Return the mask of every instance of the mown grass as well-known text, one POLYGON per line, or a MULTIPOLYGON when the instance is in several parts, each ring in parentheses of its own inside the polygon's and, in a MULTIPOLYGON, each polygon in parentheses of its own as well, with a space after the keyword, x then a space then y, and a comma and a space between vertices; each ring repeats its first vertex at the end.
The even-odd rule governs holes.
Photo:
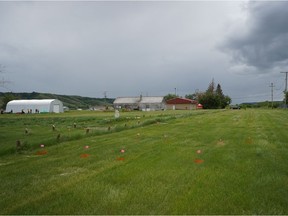
POLYGON ((112 113, 71 113, 60 115, 32 116, 1 116, 1 145, 2 155, 0 159, 0 214, 171 214, 288 214, 288 155, 286 126, 287 112, 283 110, 228 110, 224 111, 183 112, 121 113, 121 119, 115 120, 112 113), (20 139, 16 136, 21 136, 32 146, 20 154, 6 151, 8 145, 15 145, 15 138, 20 139), (67 138, 57 143, 54 138, 55 134, 50 127, 55 123, 57 130, 67 138), (44 150, 38 145, 45 141, 49 147, 45 147, 47 154, 37 156, 37 152, 44 150), (87 126, 95 129, 88 136, 84 130, 87 126), (25 134, 23 127, 27 127, 32 131, 30 135, 25 134), (77 121, 77 129, 71 126, 77 121), (106 128, 102 132, 96 131, 100 128, 106 128), (195 163, 197 159, 203 163, 195 163), (14 135, 10 130, 17 131, 14 135), (196 150, 202 150, 199 155, 196 150), (83 158, 83 153, 89 156, 83 158), (83 146, 90 146, 86 150, 83 146), (105 130, 110 126, 111 130, 105 130), (122 148, 125 152, 121 153, 122 148))
POLYGON ((114 113, 110 112, 83 112, 71 112, 63 114, 52 114, 30 115, 4 115, 0 116, 0 133, 1 139, 0 152, 0 156, 10 153, 14 153, 16 150, 16 141, 20 141, 24 147, 23 151, 30 149, 37 148, 41 144, 49 146, 72 140, 81 139, 85 137, 99 135, 139 127, 174 118, 183 116, 183 113, 156 112, 146 115, 139 112, 129 113, 123 113, 123 117, 116 119, 114 117, 114 113), (55 126, 55 130, 51 130, 53 125, 55 126))

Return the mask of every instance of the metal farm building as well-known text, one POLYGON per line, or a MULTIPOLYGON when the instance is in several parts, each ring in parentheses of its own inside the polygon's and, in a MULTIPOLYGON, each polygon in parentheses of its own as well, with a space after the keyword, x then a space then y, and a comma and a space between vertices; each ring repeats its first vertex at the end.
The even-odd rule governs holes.
POLYGON ((40 100, 13 100, 7 103, 6 110, 6 112, 15 113, 62 113, 63 111, 63 103, 60 101, 56 99, 42 99, 40 100))
POLYGON ((164 98, 165 97, 151 97, 145 96, 147 97, 142 96, 138 97, 117 97, 113 103, 115 109, 123 109, 134 110, 149 111, 162 110, 166 109, 166 104, 164 98))

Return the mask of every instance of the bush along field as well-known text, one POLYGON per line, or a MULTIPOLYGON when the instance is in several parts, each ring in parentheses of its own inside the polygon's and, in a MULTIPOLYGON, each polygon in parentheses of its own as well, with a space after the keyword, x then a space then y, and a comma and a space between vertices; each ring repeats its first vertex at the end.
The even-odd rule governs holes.
POLYGON ((0 214, 20 214, 24 215, 57 214, 183 214, 288 214, 288 135, 286 131, 288 114, 286 110, 274 110, 249 109, 245 110, 184 111, 138 112, 120 113, 120 118, 114 119, 114 113, 104 112, 70 112, 62 114, 18 115, 0 115, 0 135, 0 214))

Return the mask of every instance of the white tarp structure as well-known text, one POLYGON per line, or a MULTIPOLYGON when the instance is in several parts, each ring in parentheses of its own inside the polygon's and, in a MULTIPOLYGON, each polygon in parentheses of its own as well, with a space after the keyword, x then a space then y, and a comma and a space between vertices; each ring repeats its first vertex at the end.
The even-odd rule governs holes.
POLYGON ((13 100, 7 103, 6 110, 6 112, 15 113, 59 113, 63 112, 63 103, 60 101, 56 99, 41 99, 39 100, 13 100))

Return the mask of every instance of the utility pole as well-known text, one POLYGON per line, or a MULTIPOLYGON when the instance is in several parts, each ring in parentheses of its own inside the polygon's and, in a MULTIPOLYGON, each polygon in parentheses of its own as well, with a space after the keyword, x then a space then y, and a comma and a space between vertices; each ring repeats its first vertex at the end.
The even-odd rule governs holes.
MULTIPOLYGON (((10 81, 5 80, 3 76, 1 81, 0 79, 0 87, 6 88, 5 85, 6 83, 10 83, 10 81)), ((4 73, 5 66, 2 66, 2 64, 0 64, 0 73, 4 73)))
POLYGON ((272 84, 268 87, 271 87, 271 98, 272 108, 273 110, 273 88, 275 87, 273 83, 270 83, 272 84))
POLYGON ((104 91, 103 95, 104 93, 104 101, 106 105, 107 102, 107 91, 104 91))
MULTIPOLYGON (((0 88, 3 84, 4 87, 5 82, 3 77, 1 82, 1 79, 0 82, 0 88)), ((2 68, 4 67, 0 64, 0 69, 0 73, 4 73, 3 72, 1 69, 2 68)))
POLYGON ((287 76, 288 72, 279 72, 281 73, 285 73, 286 77, 285 75, 285 87, 284 94, 285 108, 287 108, 287 101, 286 97, 287 91, 287 76))

